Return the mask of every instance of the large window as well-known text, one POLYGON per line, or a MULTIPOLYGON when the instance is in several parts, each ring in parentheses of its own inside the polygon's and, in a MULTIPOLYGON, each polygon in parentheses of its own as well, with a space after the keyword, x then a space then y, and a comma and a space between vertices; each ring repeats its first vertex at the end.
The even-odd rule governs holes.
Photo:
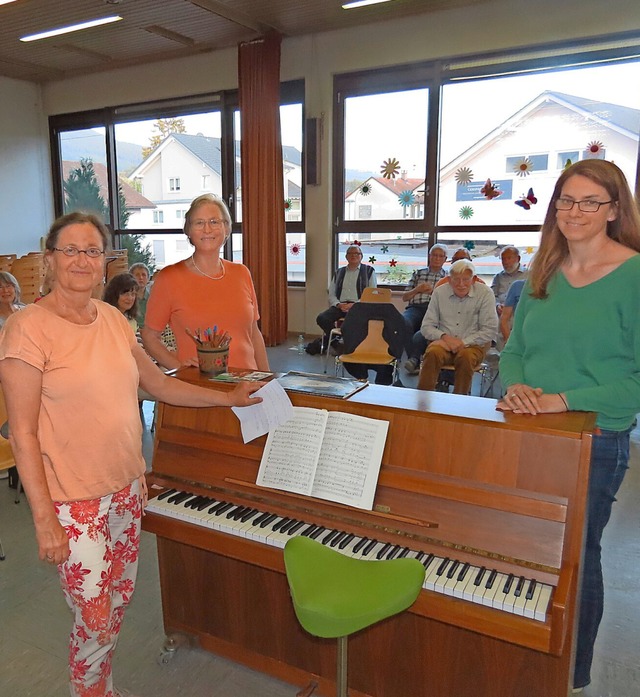
POLYGON ((500 270, 499 249, 506 244, 517 245, 526 264, 537 248, 540 228, 555 181, 566 165, 587 158, 604 158, 615 161, 625 173, 632 188, 636 188, 640 123, 640 92, 629 88, 640 80, 640 37, 610 37, 600 45, 542 47, 539 51, 510 55, 489 55, 337 76, 335 82, 334 145, 334 223, 336 263, 345 264, 343 251, 349 242, 359 242, 366 262, 373 263, 381 283, 402 286, 415 269, 425 265, 428 246, 437 240, 448 245, 451 253, 460 245, 469 248, 481 275, 490 277, 500 270))
MULTIPOLYGON (((52 117, 50 121, 57 213, 80 209, 96 211, 118 235, 116 243, 128 247, 130 260, 144 260, 156 269, 188 257, 192 251, 183 234, 184 216, 192 200, 203 193, 211 192, 225 199, 232 213, 234 235, 224 254, 239 261, 242 257, 241 183, 240 177, 241 159, 239 132, 233 122, 239 123, 236 92, 211 95, 52 117)), ((304 227, 302 191, 302 141, 304 84, 299 81, 282 85, 283 100, 281 110, 284 173, 286 198, 284 203, 289 247, 304 257, 304 227)), ((304 267, 295 258, 289 273, 290 281, 304 282, 304 267)))

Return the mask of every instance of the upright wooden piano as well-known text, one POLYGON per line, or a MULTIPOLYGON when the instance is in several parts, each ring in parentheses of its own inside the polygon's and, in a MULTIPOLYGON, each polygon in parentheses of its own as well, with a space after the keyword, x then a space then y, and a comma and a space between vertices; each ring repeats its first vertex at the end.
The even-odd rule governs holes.
MULTIPOLYGON (((349 685, 355 697, 566 697, 572 670, 577 598, 593 415, 579 412, 531 417, 497 413, 494 400, 371 385, 347 401, 290 393, 293 404, 347 412, 390 421, 373 512, 364 511, 316 499, 258 487, 255 483, 265 437, 244 445, 236 416, 227 408, 197 409, 160 405, 152 470, 149 479, 151 502, 142 526, 157 536, 165 632, 188 633, 208 650, 297 685, 305 685, 313 675, 320 695, 334 695, 335 642, 309 636, 298 624, 290 602, 281 546, 288 534, 308 534, 346 551, 369 549, 366 559, 411 554, 427 565, 427 585, 412 608, 350 638, 349 685)), ((177 377, 223 391, 231 387, 204 381, 196 369, 184 369, 177 377)))

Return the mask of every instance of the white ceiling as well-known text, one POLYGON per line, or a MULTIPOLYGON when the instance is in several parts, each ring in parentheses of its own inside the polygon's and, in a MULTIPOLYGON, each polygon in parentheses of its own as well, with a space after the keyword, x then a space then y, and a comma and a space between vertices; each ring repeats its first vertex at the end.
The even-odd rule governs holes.
POLYGON ((90 73, 230 47, 255 38, 270 30, 276 30, 285 37, 321 32, 486 2, 490 0, 400 0, 349 10, 341 9, 342 0, 18 0, 7 5, 0 5, 0 75, 39 82, 61 79, 73 75, 90 73), (18 41, 21 36, 107 16, 118 13, 124 20, 112 24, 28 43, 18 41))

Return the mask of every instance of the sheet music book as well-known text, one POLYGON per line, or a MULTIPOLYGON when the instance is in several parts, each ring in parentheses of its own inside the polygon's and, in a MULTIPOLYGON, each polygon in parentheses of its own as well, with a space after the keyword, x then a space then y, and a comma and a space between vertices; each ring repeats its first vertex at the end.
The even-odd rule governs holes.
POLYGON ((294 406, 294 416, 286 422, 269 433, 260 466, 256 483, 262 486, 316 497, 372 511, 376 487, 389 425, 387 421, 379 420, 341 412, 294 406))

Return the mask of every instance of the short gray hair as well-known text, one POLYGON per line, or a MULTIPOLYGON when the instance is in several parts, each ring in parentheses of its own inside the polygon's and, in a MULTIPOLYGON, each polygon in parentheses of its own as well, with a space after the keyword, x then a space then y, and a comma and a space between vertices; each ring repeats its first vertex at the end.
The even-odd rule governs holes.
POLYGON ((212 194, 208 193, 199 196, 194 199, 185 215, 184 232, 188 237, 188 231, 191 221, 191 217, 196 209, 205 204, 213 204, 218 207, 226 229, 226 236, 228 237, 230 233, 232 224, 230 212, 224 200, 212 194))
POLYGON ((473 264, 470 260, 466 259, 460 259, 452 264, 449 271, 449 276, 456 275, 456 276, 461 275, 467 271, 470 271, 473 276, 476 272, 473 264))
POLYGON ((15 292, 14 303, 20 303, 21 291, 19 283, 15 277, 11 273, 4 271, 6 272, 0 272, 0 282, 6 284, 13 286, 15 292))
POLYGON ((435 249, 439 249, 443 251, 446 256, 448 256, 448 249, 446 245, 442 243, 435 243, 435 244, 431 246, 428 253, 431 254, 435 249))

